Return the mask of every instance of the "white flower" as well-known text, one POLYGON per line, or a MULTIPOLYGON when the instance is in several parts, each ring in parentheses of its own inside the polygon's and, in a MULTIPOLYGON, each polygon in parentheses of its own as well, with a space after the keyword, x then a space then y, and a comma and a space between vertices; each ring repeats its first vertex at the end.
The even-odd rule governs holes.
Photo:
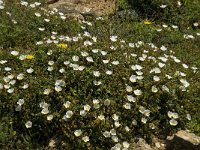
POLYGON ((11 80, 7 77, 4 77, 3 80, 7 83, 11 80))
POLYGON ((118 121, 119 117, 118 115, 114 114, 112 117, 114 121, 118 121))
POLYGON ((168 25, 163 24, 165 25, 161 25, 165 28, 169 27, 168 26, 168 25))
POLYGON ((88 53, 84 51, 85 52, 81 52, 81 54, 83 57, 87 57, 89 54, 88 53))
POLYGON ((157 76, 154 76, 153 79, 155 81, 159 81, 161 79, 157 76))
POLYGON ((43 108, 41 112, 43 114, 48 114, 49 112, 48 108, 43 108))
POLYGON ((162 45, 160 48, 162 51, 166 51, 168 49, 166 47, 162 45))
POLYGON ((116 135, 116 130, 115 129, 111 129, 110 132, 111 135, 116 135))
POLYGON ((54 65, 54 61, 49 61, 48 64, 49 65, 51 66, 54 65))
POLYGON ((107 52, 105 51, 101 51, 101 53, 103 56, 107 55, 107 52))
POLYGON ((152 86, 152 90, 151 88, 152 92, 156 93, 157 91, 158 93, 158 88, 157 90, 156 86, 152 86))
POLYGON ((122 144, 123 147, 128 149, 130 144, 126 141, 125 140, 122 144))
POLYGON ((136 102, 136 98, 131 95, 127 95, 127 98, 129 102, 136 102))
POLYGON ((7 92, 10 93, 10 94, 14 92, 14 88, 10 88, 12 89, 8 89, 7 92))
POLYGON ((192 24, 196 27, 200 25, 196 22, 192 24))
POLYGON ((65 116, 67 117, 65 118, 71 118, 73 114, 73 112, 69 110, 70 111, 67 111, 65 116))
POLYGON ((25 83, 22 87, 23 89, 27 89, 29 86, 29 85, 25 83))
POLYGON ((161 29, 157 29, 157 32, 161 32, 163 30, 161 29))
POLYGON ((22 105, 24 104, 24 99, 19 99, 17 103, 17 104, 21 106, 22 105))
POLYGON ((180 1, 177 1, 178 6, 180 7, 182 4, 180 1))
POLYGON ((163 63, 159 62, 158 65, 161 69, 162 68, 166 65, 163 63))
POLYGON ((80 71, 82 71, 86 68, 83 66, 79 66, 78 69, 80 71))
POLYGON ((131 86, 126 86, 126 91, 128 92, 132 92, 132 90, 133 90, 131 86))
POLYGON ((110 100, 108 99, 107 98, 104 102, 105 107, 106 106, 109 106, 110 104, 110 100))
POLYGON ((96 77, 99 77, 100 76, 100 72, 98 71, 93 71, 93 75, 96 77))
POLYGON ((71 103, 72 102, 68 101, 63 104, 65 108, 69 108, 71 104, 71 103))
POLYGON ((30 74, 34 72, 34 69, 30 68, 26 70, 28 74, 29 73, 30 74))
POLYGON ((79 57, 75 55, 75 56, 72 57, 72 60, 76 62, 79 61, 79 57))
POLYGON ((132 119, 132 124, 135 125, 137 125, 137 121, 134 119, 133 121, 132 119))
POLYGON ((31 128, 32 126, 32 122, 31 121, 27 121, 25 125, 27 129, 28 128, 31 128))
POLYGON ((158 59, 162 60, 163 62, 167 62, 168 59, 165 57, 159 57, 158 59))
POLYGON ((85 111, 89 111, 91 107, 90 105, 86 104, 85 106, 84 104, 84 109, 85 111))
POLYGON ((114 42, 118 41, 117 40, 117 36, 110 36, 110 40, 114 42))
POLYGON ((106 131, 104 132, 103 133, 104 137, 107 137, 105 138, 110 137, 110 132, 106 131))
POLYGON ((177 29, 178 27, 179 26, 173 25, 172 24, 172 28, 177 29))
POLYGON ((6 89, 8 89, 12 86, 8 85, 4 85, 5 90, 6 89))
POLYGON ((64 61, 64 65, 69 65, 71 63, 68 61, 64 61))
POLYGON ((41 102, 39 105, 40 107, 44 109, 49 107, 50 105, 49 104, 45 102, 41 102))
POLYGON ((41 17, 41 14, 36 12, 35 15, 35 16, 40 17, 41 17))
POLYGON ((58 86, 55 86, 55 91, 59 92, 62 91, 62 87, 58 86))
POLYGON ((101 81, 97 81, 95 80, 93 81, 94 85, 98 85, 97 86, 102 84, 102 82, 101 81))
POLYGON ((44 28, 38 28, 38 30, 43 31, 46 29, 44 28))
POLYGON ((133 43, 129 43, 129 47, 134 48, 135 46, 135 44, 133 43))
POLYGON ((45 95, 49 95, 51 91, 50 89, 45 89, 43 93, 45 95))
POLYGON ((13 79, 14 77, 14 75, 10 74, 12 75, 8 75, 9 80, 10 79, 13 79))
POLYGON ((89 142, 89 137, 87 136, 85 136, 81 139, 85 142, 89 142))
POLYGON ((134 90, 134 94, 138 96, 142 94, 142 91, 138 89, 136 90, 134 90))
POLYGON ((11 71, 13 69, 9 67, 5 67, 5 69, 4 67, 5 71, 11 71))
POLYGON ((84 110, 80 110, 80 115, 82 116, 84 116, 88 113, 84 110))
POLYGON ((185 79, 180 79, 180 81, 183 85, 183 86, 187 88, 190 84, 189 85, 189 81, 188 83, 185 79))
POLYGON ((127 125, 125 128, 126 132, 129 132, 130 130, 130 129, 127 125))
POLYGON ((75 130, 74 134, 77 138, 78 137, 82 134, 82 131, 79 129, 80 130, 75 130))
POLYGON ((144 112, 144 115, 148 117, 150 116, 150 110, 146 109, 144 112))
POLYGON ((118 142, 119 140, 117 136, 112 136, 112 140, 115 142, 118 142))
POLYGON ((52 66, 48 66, 47 70, 51 72, 51 70, 52 72, 54 68, 52 66))
POLYGON ((188 114, 186 116, 186 120, 187 118, 190 122, 191 119, 191 115, 189 114, 188 114))
POLYGON ((174 119, 172 119, 169 121, 170 125, 175 126, 179 123, 174 119))
POLYGON ((45 22, 50 22, 50 19, 44 19, 45 22))
POLYGON ((64 73, 65 71, 64 67, 63 69, 62 67, 59 71, 60 73, 64 73))
POLYGON ((189 65, 184 64, 181 65, 186 69, 190 68, 187 66, 189 65))
POLYGON ((93 44, 92 42, 88 41, 84 41, 84 45, 87 46, 89 46, 93 44))
POLYGON ((119 121, 115 121, 114 123, 115 127, 119 127, 121 124, 120 125, 119 121))
POLYGON ((147 120, 146 118, 141 118, 141 122, 145 124, 146 124, 147 120))
POLYGON ((98 119, 103 120, 105 120, 105 116, 101 114, 101 115, 98 116, 98 119))
POLYGON ((113 61, 112 64, 114 65, 118 65, 119 63, 119 61, 113 61))
POLYGON ((122 106, 126 109, 131 109, 131 107, 130 103, 127 103, 122 106))
POLYGON ((113 72, 111 70, 107 70, 106 73, 107 75, 111 75, 113 72))
POLYGON ((99 50, 97 49, 92 49, 93 54, 94 53, 98 53, 99 50))
POLYGON ((89 62, 94 62, 93 58, 92 57, 88 57, 85 59, 89 62))
POLYGON ((48 121, 51 121, 53 119, 53 115, 48 115, 47 118, 48 121))
POLYGON ((28 2, 24 1, 21 1, 21 5, 28 7, 26 6, 28 6, 28 2))
POLYGON ((109 62, 109 60, 102 60, 104 64, 110 63, 109 62))
POLYGON ((160 5, 160 8, 166 8, 168 6, 166 5, 162 5, 164 4, 160 5))
POLYGON ((163 91, 169 92, 169 88, 167 86, 163 85, 162 88, 163 91))
POLYGON ((11 53, 14 57, 15 56, 19 55, 19 52, 17 51, 11 51, 11 53))

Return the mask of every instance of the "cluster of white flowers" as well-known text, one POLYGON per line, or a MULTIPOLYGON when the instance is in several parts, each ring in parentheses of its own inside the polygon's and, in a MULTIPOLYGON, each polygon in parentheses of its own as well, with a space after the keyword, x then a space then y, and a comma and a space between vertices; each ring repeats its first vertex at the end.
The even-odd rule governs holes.
POLYGON ((5 4, 3 0, 0 0, 0 10, 1 10, 5 8, 5 4))

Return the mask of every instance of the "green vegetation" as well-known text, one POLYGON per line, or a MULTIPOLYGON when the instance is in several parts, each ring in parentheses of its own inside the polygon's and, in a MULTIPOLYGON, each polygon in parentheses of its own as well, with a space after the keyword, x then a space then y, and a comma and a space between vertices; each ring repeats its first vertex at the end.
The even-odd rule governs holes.
MULTIPOLYGON (((161 134, 166 136, 180 129, 188 129, 200 135, 200 120, 199 116, 200 100, 200 76, 199 72, 200 64, 200 39, 199 10, 191 8, 200 6, 194 5, 199 1, 181 2, 184 7, 188 7, 191 9, 183 9, 171 4, 172 0, 166 3, 168 7, 162 9, 162 14, 153 7, 157 13, 149 14, 151 5, 146 6, 146 1, 138 1, 138 4, 131 4, 125 1, 120 1, 120 9, 138 7, 139 21, 112 17, 98 18, 86 18, 87 21, 77 22, 67 18, 55 11, 49 11, 42 7, 43 3, 34 3, 34 0, 27 4, 17 0, 13 3, 7 0, 0 0, 0 42, 0 149, 45 149, 51 138, 58 137, 61 143, 57 149, 92 149, 114 149, 121 144, 124 149, 128 148, 130 140, 136 137, 142 137, 149 141, 155 136, 161 134), (184 12, 169 18, 172 9, 184 12)), ((161 6, 161 2, 152 0, 152 5, 161 6)))

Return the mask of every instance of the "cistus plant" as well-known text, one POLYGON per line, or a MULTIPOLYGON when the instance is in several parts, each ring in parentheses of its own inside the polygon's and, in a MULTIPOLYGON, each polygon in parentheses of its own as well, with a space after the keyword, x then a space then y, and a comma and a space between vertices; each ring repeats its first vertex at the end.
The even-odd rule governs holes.
MULTIPOLYGON (((138 1, 130 0, 125 1, 134 9, 140 14, 140 17, 145 18, 150 18, 161 21, 178 24, 180 25, 183 24, 189 24, 193 22, 194 24, 194 20, 198 20, 200 17, 200 2, 197 0, 136 0, 138 1)), ((121 1, 119 1, 119 4, 121 4, 121 1)))
MULTIPOLYGON (((72 24, 65 15, 56 9, 52 10, 44 9, 39 2, 31 2, 21 1, 13 5, 19 10, 19 14, 28 12, 32 18, 26 22, 28 26, 22 26, 23 18, 30 19, 27 16, 11 18, 5 16, 14 16, 7 10, 12 6, 8 1, 2 2, 1 13, 4 17, 1 21, 3 22, 1 27, 6 34, 2 34, 2 44, 0 52, 0 112, 1 116, 12 122, 12 130, 4 129, 7 133, 18 135, 22 141, 26 141, 26 148, 36 148, 27 144, 30 141, 37 141, 43 145, 47 145, 50 138, 58 136, 62 139, 60 148, 77 150, 92 149, 107 149, 116 150, 121 149, 125 150, 130 148, 130 141, 136 137, 142 137, 150 140, 153 135, 163 134, 166 135, 180 128, 185 128, 186 123, 190 121, 193 116, 189 106, 194 98, 198 97, 195 90, 195 84, 198 71, 198 67, 179 57, 174 49, 170 48, 169 43, 160 44, 157 38, 158 43, 149 42, 149 36, 153 39, 152 35, 147 34, 147 39, 140 40, 144 35, 137 38, 131 41, 117 35, 111 28, 107 27, 108 22, 101 17, 96 19, 91 22, 86 20, 72 24), (109 32, 101 30, 101 24, 106 24, 106 28, 109 32), (9 33, 5 25, 13 28, 9 33), (23 37, 15 36, 20 32, 23 37)), ((149 21, 145 21, 137 24, 138 33, 142 34, 143 30, 151 31, 162 35, 169 29, 167 25, 149 28, 153 23, 149 21)), ((188 34, 181 34, 182 41, 191 41, 199 38, 199 34, 192 35, 188 34)), ((177 33, 178 26, 174 26, 169 31, 177 33)), ((2 147, 6 147, 5 143, 2 147)))

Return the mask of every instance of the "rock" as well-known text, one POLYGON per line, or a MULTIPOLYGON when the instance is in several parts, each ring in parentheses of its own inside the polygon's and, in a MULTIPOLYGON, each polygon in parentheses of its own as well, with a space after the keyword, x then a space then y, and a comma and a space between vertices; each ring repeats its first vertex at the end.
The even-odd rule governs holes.
POLYGON ((130 150, 153 150, 150 145, 146 143, 144 139, 140 138, 139 138, 137 142, 134 142, 134 143, 130 145, 130 150))
POLYGON ((200 150, 200 137, 199 137, 194 134, 184 130, 182 130, 178 132, 173 136, 167 138, 167 149, 170 150, 200 150))
POLYGON ((58 10, 59 11, 65 14, 76 13, 83 15, 89 15, 96 16, 96 17, 110 14, 114 12, 116 8, 116 0, 47 0, 47 2, 45 3, 49 4, 48 7, 52 9, 53 8, 57 8, 58 10))

